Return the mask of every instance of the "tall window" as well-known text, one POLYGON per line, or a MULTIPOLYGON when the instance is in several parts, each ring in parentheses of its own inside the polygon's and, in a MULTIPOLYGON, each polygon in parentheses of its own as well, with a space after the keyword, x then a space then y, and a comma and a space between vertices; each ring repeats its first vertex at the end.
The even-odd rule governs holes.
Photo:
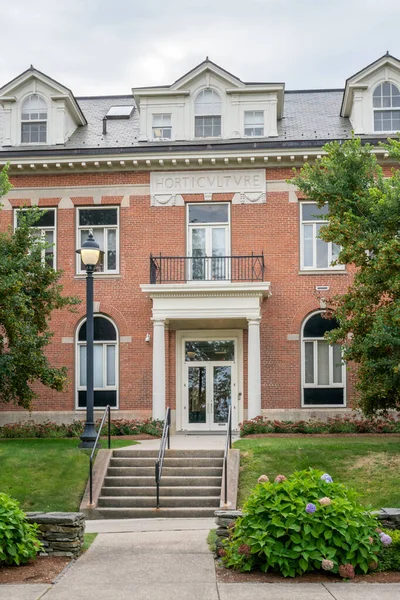
POLYGON ((229 245, 230 241, 229 234, 229 203, 198 204, 188 204, 188 251, 191 258, 189 279, 196 280, 225 280, 230 278, 230 263, 229 258, 230 250, 229 245))
POLYGON ((342 352, 339 344, 329 345, 324 338, 324 333, 335 329, 338 325, 336 320, 323 318, 320 312, 309 317, 304 324, 302 339, 302 376, 303 406, 345 406, 345 367, 342 363, 342 352))
MULTIPOLYGON (((100 408, 107 406, 108 404, 112 407, 116 408, 118 403, 118 350, 117 331, 115 326, 110 319, 103 316, 94 316, 94 406, 100 408)), ((77 350, 76 354, 77 362, 76 366, 77 382, 77 408, 86 408, 86 368, 86 319, 79 327, 77 338, 77 350)))
MULTIPOLYGON (((56 208, 47 208, 42 210, 41 211, 41 215, 32 228, 34 235, 41 238, 47 243, 47 247, 42 250, 42 259, 49 266, 54 269, 56 269, 56 208)), ((25 209, 15 210, 14 217, 14 228, 18 227, 22 216, 25 209)))
POLYGON ((152 127, 153 139, 160 139, 158 140, 167 139, 171 139, 172 135, 172 131, 171 114, 153 114, 152 127))
POLYGON ((264 136, 264 111, 245 111, 244 116, 244 132, 245 136, 264 136))
POLYGON ((39 95, 35 94, 28 97, 23 103, 21 113, 21 144, 46 143, 47 139, 47 104, 39 95))
POLYGON ((373 94, 374 122, 374 131, 379 132, 396 132, 400 131, 400 92, 397 86, 389 82, 385 82, 377 87, 373 94))
POLYGON ((340 251, 340 246, 331 242, 326 242, 320 239, 319 235, 321 228, 327 224, 323 217, 328 213, 328 206, 319 209, 315 203, 306 202, 302 202, 300 206, 301 216, 301 270, 307 270, 330 269, 344 269, 344 265, 331 265, 337 259, 340 251))
MULTIPOLYGON (((95 238, 104 252, 99 263, 96 267, 96 271, 110 274, 117 273, 119 269, 119 235, 118 237, 119 213, 118 208, 100 208, 78 208, 78 232, 77 247, 81 247, 86 240, 91 229, 95 238)), ((77 255, 77 273, 86 273, 79 255, 77 255)))
POLYGON ((195 137, 199 138, 212 137, 221 137, 221 99, 218 93, 210 88, 206 88, 197 95, 195 103, 195 137))

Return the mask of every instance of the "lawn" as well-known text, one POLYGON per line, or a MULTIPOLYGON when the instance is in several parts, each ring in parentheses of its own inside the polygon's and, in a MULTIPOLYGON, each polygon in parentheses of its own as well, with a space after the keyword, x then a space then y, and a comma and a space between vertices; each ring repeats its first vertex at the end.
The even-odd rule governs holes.
MULTIPOLYGON (((21 502, 21 508, 26 511, 77 511, 87 482, 89 467, 89 453, 78 449, 79 438, 67 438, 63 439, 0 439, 0 492, 4 492, 21 502)), ((112 448, 121 447, 134 444, 132 440, 112 439, 112 448)), ((105 442, 102 447, 107 447, 105 442)))
POLYGON ((255 485, 260 474, 266 474, 271 479, 280 473, 287 476, 296 470, 300 470, 312 467, 329 473, 335 481, 343 483, 356 489, 360 495, 360 502, 369 508, 400 507, 400 437, 370 436, 362 435, 355 437, 340 436, 336 437, 292 437, 286 436, 279 438, 248 438, 235 442, 234 447, 241 449, 241 466, 238 503, 240 507, 255 485))

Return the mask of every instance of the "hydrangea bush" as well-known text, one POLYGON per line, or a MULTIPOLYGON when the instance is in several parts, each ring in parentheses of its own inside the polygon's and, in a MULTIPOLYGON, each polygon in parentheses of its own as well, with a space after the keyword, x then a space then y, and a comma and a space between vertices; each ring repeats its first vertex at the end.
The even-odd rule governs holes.
POLYGON ((365 512, 365 508, 357 502, 356 492, 339 483, 334 483, 329 475, 310 468, 293 474, 288 478, 279 475, 273 483, 262 476, 243 508, 243 517, 239 518, 231 529, 222 554, 222 559, 226 567, 244 571, 256 570, 280 572, 285 578, 320 569, 351 578, 357 573, 366 573, 377 566, 377 556, 385 543, 390 543, 378 528, 377 518, 365 512))
POLYGON ((38 539, 38 525, 28 523, 24 513, 19 507, 19 503, 6 494, 0 492, 0 567, 2 564, 13 565, 19 565, 27 562, 31 559, 35 557, 42 547, 41 543, 38 539))

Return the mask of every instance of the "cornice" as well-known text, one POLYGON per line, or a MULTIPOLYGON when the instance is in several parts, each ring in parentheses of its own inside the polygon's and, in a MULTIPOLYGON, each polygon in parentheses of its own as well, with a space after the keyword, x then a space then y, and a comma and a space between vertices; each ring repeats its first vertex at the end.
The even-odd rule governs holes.
POLYGON ((200 296, 209 298, 222 297, 245 297, 262 298, 271 296, 270 282, 249 282, 237 283, 228 281, 224 283, 217 283, 211 282, 197 283, 189 282, 185 284, 141 284, 141 290, 151 298, 195 298, 200 296))

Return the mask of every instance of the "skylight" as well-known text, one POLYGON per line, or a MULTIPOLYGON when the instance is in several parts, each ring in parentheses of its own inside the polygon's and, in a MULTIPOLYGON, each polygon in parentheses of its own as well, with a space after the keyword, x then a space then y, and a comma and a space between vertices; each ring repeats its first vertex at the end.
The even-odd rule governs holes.
POLYGON ((134 110, 134 106, 132 105, 124 105, 122 106, 113 106, 108 110, 107 115, 106 114, 107 119, 129 119, 131 116, 134 110))

